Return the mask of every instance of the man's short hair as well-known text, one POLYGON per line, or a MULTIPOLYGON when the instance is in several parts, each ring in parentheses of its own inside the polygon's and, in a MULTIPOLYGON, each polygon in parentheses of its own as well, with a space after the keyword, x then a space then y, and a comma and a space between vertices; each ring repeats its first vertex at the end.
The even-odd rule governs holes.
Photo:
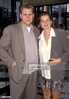
POLYGON ((27 3, 23 3, 20 8, 20 13, 22 13, 22 11, 24 8, 31 9, 32 9, 33 14, 34 12, 34 6, 26 2, 27 3))

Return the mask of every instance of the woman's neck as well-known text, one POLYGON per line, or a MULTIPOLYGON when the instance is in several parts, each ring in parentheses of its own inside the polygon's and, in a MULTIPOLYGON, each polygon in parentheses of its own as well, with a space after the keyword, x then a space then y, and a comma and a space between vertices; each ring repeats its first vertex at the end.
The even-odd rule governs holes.
POLYGON ((44 30, 44 38, 46 42, 47 44, 48 42, 49 37, 50 39, 50 30, 52 29, 48 29, 44 30))
POLYGON ((49 35, 51 30, 51 28, 47 29, 45 29, 44 32, 44 34, 49 35))

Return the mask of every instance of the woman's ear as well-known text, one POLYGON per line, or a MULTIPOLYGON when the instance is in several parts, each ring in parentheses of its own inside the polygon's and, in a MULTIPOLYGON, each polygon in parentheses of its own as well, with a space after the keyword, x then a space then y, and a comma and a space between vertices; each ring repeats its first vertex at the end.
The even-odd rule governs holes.
POLYGON ((52 25, 52 20, 51 22, 51 27, 52 25))

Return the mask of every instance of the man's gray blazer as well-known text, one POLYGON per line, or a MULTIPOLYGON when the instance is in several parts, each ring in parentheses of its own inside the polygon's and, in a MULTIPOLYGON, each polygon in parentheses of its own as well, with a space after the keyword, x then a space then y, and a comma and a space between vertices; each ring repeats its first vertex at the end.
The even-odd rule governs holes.
MULTIPOLYGON (((18 83, 20 80, 22 74, 23 68, 25 61, 26 58, 25 53, 25 49, 24 40, 22 28, 21 23, 16 24, 12 25, 11 25, 5 28, 3 32, 3 35, 0 40, 0 57, 5 63, 8 67, 10 77, 16 82, 18 83), (11 67, 13 66, 11 66, 14 61, 16 61, 17 66, 11 67)), ((34 31, 33 29, 34 32, 34 36, 35 34, 36 41, 38 41, 39 31, 34 25, 34 31)))

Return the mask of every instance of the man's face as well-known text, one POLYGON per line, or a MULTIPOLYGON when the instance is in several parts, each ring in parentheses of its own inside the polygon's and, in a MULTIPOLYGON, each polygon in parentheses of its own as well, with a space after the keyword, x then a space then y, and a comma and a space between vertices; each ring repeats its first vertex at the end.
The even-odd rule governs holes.
POLYGON ((20 18, 22 19, 22 23, 25 27, 29 27, 30 26, 32 22, 34 17, 34 13, 33 13, 32 9, 30 9, 24 8, 20 14, 20 18))

